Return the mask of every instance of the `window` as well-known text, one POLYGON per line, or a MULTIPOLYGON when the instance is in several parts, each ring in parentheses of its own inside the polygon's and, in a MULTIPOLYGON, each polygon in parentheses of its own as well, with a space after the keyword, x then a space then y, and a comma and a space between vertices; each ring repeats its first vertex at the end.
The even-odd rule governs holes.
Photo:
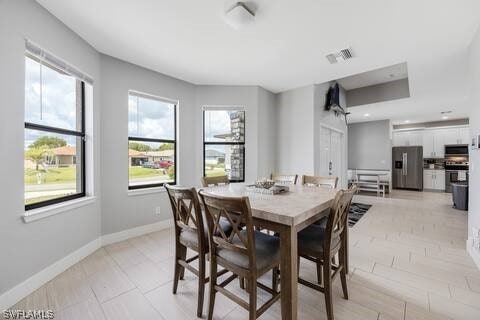
POLYGON ((25 58, 25 128, 24 151, 24 165, 25 209, 28 210, 85 196, 85 141, 84 108, 85 83, 51 64, 42 61, 33 56, 27 54, 25 58))
POLYGON ((135 189, 161 186, 166 183, 176 184, 176 103, 171 101, 135 92, 130 92, 128 101, 129 119, 128 127, 129 133, 128 163, 129 167, 129 189, 135 189))
POLYGON ((244 182, 245 160, 245 111, 241 110, 230 110, 212 109, 206 108, 204 111, 204 176, 218 176, 227 175, 231 182, 244 182))

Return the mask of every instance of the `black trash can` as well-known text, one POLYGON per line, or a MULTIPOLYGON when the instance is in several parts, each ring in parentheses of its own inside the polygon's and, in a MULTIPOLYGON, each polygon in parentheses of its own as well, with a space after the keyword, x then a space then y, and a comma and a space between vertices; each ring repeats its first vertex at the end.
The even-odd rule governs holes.
POLYGON ((452 191, 453 203, 453 207, 460 210, 468 210, 468 183, 466 182, 459 182, 457 183, 452 183, 452 191))

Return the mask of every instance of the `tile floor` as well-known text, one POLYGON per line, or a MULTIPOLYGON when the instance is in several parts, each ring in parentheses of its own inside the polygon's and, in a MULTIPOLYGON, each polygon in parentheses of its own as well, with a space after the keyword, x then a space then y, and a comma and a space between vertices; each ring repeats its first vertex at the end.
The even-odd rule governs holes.
MULTIPOLYGON (((396 191, 388 198, 379 198, 367 196, 356 196, 354 201, 373 204, 372 208, 351 230, 350 236, 351 270, 348 283, 349 301, 343 299, 338 279, 334 292, 334 309, 336 320, 387 320, 480 319, 480 272, 464 250, 467 231, 467 213, 450 208, 450 195, 437 193, 425 193, 396 191)), ((99 320, 146 319, 170 319, 191 320, 196 319, 196 278, 187 271, 185 281, 181 281, 177 295, 171 294, 173 266, 173 230, 166 230, 131 239, 102 248, 69 269, 15 305, 14 309, 53 309, 57 319, 99 320)), ((326 319, 323 295, 299 285, 299 319, 326 319)), ((216 300, 215 319, 247 319, 247 312, 220 294, 216 300)), ((301 271, 304 277, 313 279, 315 275, 314 265, 302 260, 301 271)), ((280 319, 280 306, 278 302, 260 319, 280 319)), ((233 282, 229 287, 240 294, 246 295, 238 287, 238 282, 233 282)), ((268 296, 260 290, 259 300, 264 301, 268 296)))

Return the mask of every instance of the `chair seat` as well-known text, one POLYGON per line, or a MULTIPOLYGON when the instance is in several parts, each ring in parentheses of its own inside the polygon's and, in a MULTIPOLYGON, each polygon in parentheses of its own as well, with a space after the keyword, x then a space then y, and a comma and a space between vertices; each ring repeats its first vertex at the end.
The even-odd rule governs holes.
MULTIPOLYGON (((256 267, 258 271, 264 269, 270 266, 274 263, 280 261, 280 241, 278 237, 272 236, 255 230, 256 267)), ((230 250, 219 248, 217 252, 218 256, 237 266, 245 269, 249 269, 249 259, 246 255, 230 250)), ((243 245, 237 234, 233 239, 232 243, 239 245, 243 245)), ((245 230, 240 233, 245 237, 247 237, 247 232, 245 230)))
MULTIPOLYGON (((190 247, 198 247, 198 238, 197 231, 194 229, 189 229, 187 230, 182 230, 180 234, 180 242, 190 247)), ((227 236, 231 233, 232 229, 231 225, 228 220, 222 217, 219 221, 220 226, 223 231, 227 236)), ((208 232, 206 224, 206 221, 204 221, 205 233, 205 242, 207 245, 208 241, 208 232)), ((208 244, 207 246, 207 252, 208 250, 208 244)))
MULTIPOLYGON (((298 249, 299 253, 312 253, 316 255, 320 255, 323 254, 323 245, 325 240, 326 234, 326 228, 321 225, 313 224, 298 233, 298 249)), ((332 247, 337 247, 341 240, 339 236, 332 238, 332 247)))
POLYGON ((323 228, 324 229, 326 229, 328 219, 326 218, 328 217, 324 217, 320 219, 315 222, 314 221, 314 225, 316 225, 323 228))

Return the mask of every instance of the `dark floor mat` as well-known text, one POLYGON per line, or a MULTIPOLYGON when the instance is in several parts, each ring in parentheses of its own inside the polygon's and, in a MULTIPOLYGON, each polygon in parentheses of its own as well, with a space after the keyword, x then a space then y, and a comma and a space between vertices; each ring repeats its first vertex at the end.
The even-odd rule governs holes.
POLYGON ((351 227, 355 225, 363 216, 369 209, 371 205, 359 203, 352 203, 350 207, 348 218, 349 226, 351 227))

